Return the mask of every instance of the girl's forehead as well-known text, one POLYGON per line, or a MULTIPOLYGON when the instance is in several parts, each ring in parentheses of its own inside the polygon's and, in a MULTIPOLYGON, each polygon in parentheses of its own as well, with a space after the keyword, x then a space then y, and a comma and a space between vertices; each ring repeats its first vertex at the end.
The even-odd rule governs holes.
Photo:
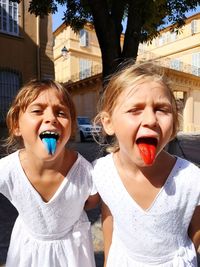
POLYGON ((171 102, 171 95, 168 87, 161 81, 150 79, 141 79, 141 80, 128 87, 124 88, 118 98, 116 102, 116 105, 120 104, 124 104, 131 101, 132 102, 138 101, 143 102, 141 101, 146 101, 146 99, 151 97, 151 98, 155 99, 155 101, 167 100, 167 101, 171 102))
POLYGON ((143 97, 148 94, 155 94, 158 90, 161 95, 170 96, 169 89, 162 81, 151 79, 141 79, 141 80, 136 82, 136 83, 129 87, 125 88, 124 89, 121 94, 125 96, 124 97, 138 96, 143 97))
POLYGON ((33 100, 30 104, 31 104, 38 102, 42 102, 40 103, 51 102, 49 103, 59 102, 63 104, 64 104, 63 97, 62 93, 55 89, 52 88, 48 89, 50 88, 43 90, 40 92, 39 93, 33 100))

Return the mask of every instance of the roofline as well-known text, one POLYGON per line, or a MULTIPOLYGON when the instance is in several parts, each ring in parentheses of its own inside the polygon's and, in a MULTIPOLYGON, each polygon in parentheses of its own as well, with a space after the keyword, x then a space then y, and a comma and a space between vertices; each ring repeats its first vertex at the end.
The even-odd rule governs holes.
MULTIPOLYGON (((53 36, 56 36, 66 28, 71 25, 65 23, 64 21, 59 27, 58 25, 58 28, 53 32, 53 36)), ((84 28, 85 28, 88 29, 86 28, 94 29, 94 25, 91 23, 87 22, 84 26, 84 28)))
POLYGON ((102 73, 97 73, 99 74, 96 74, 87 78, 73 82, 74 81, 70 81, 62 83, 64 87, 70 90, 71 88, 71 90, 75 88, 81 87, 88 83, 92 83, 91 82, 95 83, 95 81, 100 80, 102 80, 102 73))
POLYGON ((53 36, 56 36, 66 28, 69 26, 69 25, 64 22, 59 26, 58 27, 53 33, 53 36))
MULTIPOLYGON (((200 18, 200 12, 199 12, 195 14, 193 14, 193 15, 186 18, 185 20, 185 24, 186 24, 193 20, 197 18, 200 18)), ((164 28, 158 32, 164 32, 169 31, 172 26, 176 24, 175 23, 173 24, 172 24, 168 26, 165 28, 164 28)))

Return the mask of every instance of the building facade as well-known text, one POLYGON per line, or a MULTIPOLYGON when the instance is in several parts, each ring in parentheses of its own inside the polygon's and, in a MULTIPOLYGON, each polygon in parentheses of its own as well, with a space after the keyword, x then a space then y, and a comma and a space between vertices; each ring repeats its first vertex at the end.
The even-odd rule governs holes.
POLYGON ((59 82, 63 83, 67 86, 71 93, 77 109, 77 114, 81 116, 87 116, 92 119, 96 113, 96 106, 99 96, 99 88, 101 85, 101 83, 94 84, 94 77, 102 72, 101 53, 96 35, 94 28, 91 24, 87 24, 82 30, 76 33, 68 26, 64 23, 59 27, 58 27, 54 33, 54 53, 55 75, 55 79, 59 82))
POLYGON ((151 59, 156 60, 163 63, 166 67, 180 71, 193 74, 200 77, 200 13, 198 13, 186 19, 185 24, 178 33, 170 31, 170 26, 161 31, 159 36, 150 42, 142 44, 141 43, 139 47, 138 60, 147 60, 151 59))
MULTIPOLYGON (((200 13, 189 17, 185 22, 185 26, 180 30, 179 34, 172 33, 169 26, 161 31, 159 36, 150 43, 140 44, 138 54, 137 61, 141 62, 149 60, 153 60, 158 64, 165 67, 169 77, 172 81, 172 89, 179 104, 180 110, 181 130, 187 132, 200 131, 200 118, 198 115, 200 108, 200 13)), ((85 115, 94 118, 101 88, 101 54, 95 32, 91 25, 86 25, 83 31, 75 34, 70 27, 63 23, 54 33, 54 49, 55 71, 55 76, 58 81, 64 83, 66 87, 70 90, 76 105, 78 115, 85 115), (67 55, 63 57, 62 52, 63 48, 67 48, 67 55)), ((123 35, 121 40, 123 44, 123 35)))
POLYGON ((68 26, 64 23, 53 33, 54 37, 54 53, 55 75, 55 79, 59 82, 75 82, 92 76, 102 71, 101 60, 101 53, 95 31, 92 25, 88 24, 83 29, 76 33, 68 26))
POLYGON ((178 33, 170 31, 170 26, 161 31, 159 36, 148 43, 140 44, 138 54, 137 60, 140 61, 152 60, 169 69, 174 70, 172 76, 174 93, 178 101, 182 104, 181 112, 182 130, 185 132, 193 132, 200 131, 200 119, 199 115, 200 105, 200 13, 198 13, 186 19, 185 24, 178 33))
POLYGON ((12 2, 8 0, 0 0, 0 38, 1 46, 0 69, 0 124, 4 124, 6 113, 9 105, 21 85, 33 78, 54 78, 53 49, 52 18, 49 16, 42 19, 33 15, 28 12, 29 5, 29 1, 27 0, 20 1, 20 3, 12 2))

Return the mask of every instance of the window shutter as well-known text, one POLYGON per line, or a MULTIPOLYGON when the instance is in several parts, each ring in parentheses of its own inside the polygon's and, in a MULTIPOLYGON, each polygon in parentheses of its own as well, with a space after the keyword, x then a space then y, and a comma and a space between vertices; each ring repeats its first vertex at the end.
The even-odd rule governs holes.
POLYGON ((80 69, 79 76, 80 80, 83 79, 84 79, 91 76, 92 74, 91 68, 92 66, 92 62, 89 60, 84 59, 80 59, 79 62, 79 71, 80 69))
POLYGON ((89 46, 89 35, 87 31, 83 29, 81 29, 79 35, 80 33, 80 46, 85 47, 89 46))
POLYGON ((191 34, 193 34, 197 33, 197 20, 192 20, 191 23, 191 34))
POLYGON ((200 53, 196 53, 192 55, 192 74, 197 75, 195 76, 200 76, 200 53))

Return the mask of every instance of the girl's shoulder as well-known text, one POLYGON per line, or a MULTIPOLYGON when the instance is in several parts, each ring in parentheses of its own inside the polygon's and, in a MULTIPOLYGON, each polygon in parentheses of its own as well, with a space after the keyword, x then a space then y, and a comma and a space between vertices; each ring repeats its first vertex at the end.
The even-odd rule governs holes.
POLYGON ((178 157, 177 158, 177 162, 176 160, 175 168, 174 168, 177 174, 177 177, 179 177, 179 176, 185 179, 186 180, 185 178, 187 178, 187 180, 191 182, 193 181, 200 184, 200 168, 195 164, 185 159, 178 157))
POLYGON ((173 178, 171 181, 175 182, 176 194, 178 196, 187 203, 191 206, 194 205, 199 206, 200 204, 200 189, 199 191, 200 185, 200 169, 198 166, 191 162, 185 159, 178 157, 177 160, 173 173, 173 178))
POLYGON ((78 154, 77 161, 78 165, 85 168, 92 169, 92 163, 91 163, 83 156, 79 153, 78 154))
POLYGON ((9 197, 9 193, 8 187, 10 184, 10 183, 14 184, 11 181, 15 176, 17 172, 17 166, 19 161, 18 152, 19 151, 17 151, 13 153, 0 159, 0 192, 4 194, 8 199, 9 197))
POLYGON ((113 160, 113 154, 109 154, 104 157, 102 157, 98 159, 93 162, 93 172, 92 170, 93 177, 95 181, 99 181, 103 182, 105 179, 105 182, 108 178, 112 177, 115 172, 115 168, 113 160))
POLYGON ((186 159, 176 156, 177 158, 176 164, 178 168, 185 172, 191 172, 189 171, 197 172, 198 174, 200 173, 200 169, 198 165, 186 159))
POLYGON ((18 159, 19 151, 16 151, 0 159, 0 170, 4 170, 2 169, 6 170, 8 168, 13 168, 15 166, 18 159))
POLYGON ((107 154, 106 156, 99 158, 92 162, 93 168, 95 169, 103 167, 112 165, 113 161, 113 154, 111 153, 112 154, 107 154))
POLYGON ((77 159, 71 168, 70 172, 71 174, 71 175, 75 176, 78 181, 81 177, 81 180, 87 181, 85 180, 91 180, 92 172, 92 168, 93 170, 92 164, 84 157, 79 153, 77 159))

